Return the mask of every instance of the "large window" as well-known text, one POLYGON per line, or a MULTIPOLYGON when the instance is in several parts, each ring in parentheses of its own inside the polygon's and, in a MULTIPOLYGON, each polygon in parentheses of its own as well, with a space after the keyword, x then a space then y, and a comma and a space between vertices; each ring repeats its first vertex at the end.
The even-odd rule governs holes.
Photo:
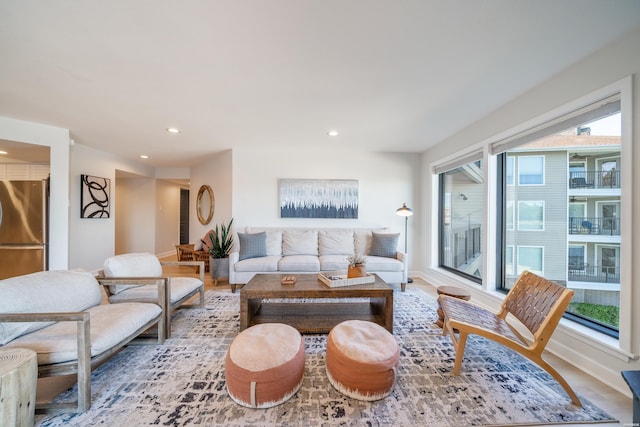
POLYGON ((533 136, 525 135, 505 143, 496 143, 494 147, 498 152, 498 208, 500 212, 498 245, 501 256, 497 266, 498 288, 506 292, 524 270, 529 270, 576 291, 567 313, 568 317, 613 336, 618 335, 620 296, 620 175, 621 146, 619 100, 613 99, 585 109, 583 116, 573 115, 555 120, 547 129, 537 128, 533 136), (513 217, 517 220, 514 228, 513 217))
POLYGON ((619 335, 621 289, 625 289, 620 279, 622 266, 621 218, 623 214, 621 168, 629 168, 628 159, 621 156, 621 109, 620 93, 558 116, 504 139, 487 144, 489 160, 485 166, 477 150, 433 168, 439 179, 439 267, 476 282, 488 289, 507 293, 523 271, 529 270, 574 291, 574 296, 565 316, 587 326, 615 337, 619 335), (489 241, 483 246, 484 219, 490 221, 489 241), (497 184, 494 188, 487 188, 484 175, 497 184), (482 254, 483 247, 492 249, 490 254, 482 254), (488 271, 488 277, 483 277, 482 271, 488 271), (487 282, 495 277, 495 283, 487 282))
POLYGON ((441 226, 440 239, 440 266, 479 282, 482 277, 482 219, 485 200, 484 193, 482 161, 478 160, 454 168, 440 174, 440 187, 441 203, 440 222, 441 226))

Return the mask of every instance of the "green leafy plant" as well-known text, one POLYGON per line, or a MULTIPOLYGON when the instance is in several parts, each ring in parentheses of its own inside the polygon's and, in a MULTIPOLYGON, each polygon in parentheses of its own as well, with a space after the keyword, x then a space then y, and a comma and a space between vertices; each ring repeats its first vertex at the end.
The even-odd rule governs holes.
POLYGON ((361 253, 355 253, 355 254, 348 257, 347 260, 349 264, 349 267, 354 267, 358 265, 364 265, 367 260, 365 255, 361 253))
POLYGON ((585 303, 571 303, 568 308, 567 312, 578 314, 610 326, 619 327, 619 307, 613 306, 608 306, 585 303))
POLYGON ((227 225, 222 224, 219 231, 218 225, 215 226, 214 233, 209 234, 212 246, 209 251, 213 259, 227 258, 229 255, 233 246, 233 235, 231 232, 231 228, 233 221, 233 217, 227 225))

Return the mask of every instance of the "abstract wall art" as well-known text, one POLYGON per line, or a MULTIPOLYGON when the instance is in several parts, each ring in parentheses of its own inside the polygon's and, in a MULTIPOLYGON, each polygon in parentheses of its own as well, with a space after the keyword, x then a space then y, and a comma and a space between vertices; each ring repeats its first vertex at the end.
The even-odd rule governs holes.
POLYGON ((358 219, 358 180, 290 179, 279 179, 280 207, 280 218, 337 218, 358 219))
POLYGON ((81 218, 110 218, 110 180, 106 178, 102 178, 89 175, 81 175, 81 210, 80 214, 81 218))

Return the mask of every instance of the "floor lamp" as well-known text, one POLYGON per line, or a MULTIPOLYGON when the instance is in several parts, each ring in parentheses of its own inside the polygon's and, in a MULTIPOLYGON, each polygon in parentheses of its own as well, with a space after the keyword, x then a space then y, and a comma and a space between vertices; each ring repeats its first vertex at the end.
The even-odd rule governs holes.
MULTIPOLYGON (((407 207, 406 203, 403 203, 403 206, 397 209, 396 212, 397 215, 405 217, 405 253, 408 253, 407 250, 408 249, 407 244, 407 233, 408 217, 413 215, 413 211, 409 208, 407 207)), ((413 283, 413 279, 409 278, 407 280, 408 283, 413 283)))

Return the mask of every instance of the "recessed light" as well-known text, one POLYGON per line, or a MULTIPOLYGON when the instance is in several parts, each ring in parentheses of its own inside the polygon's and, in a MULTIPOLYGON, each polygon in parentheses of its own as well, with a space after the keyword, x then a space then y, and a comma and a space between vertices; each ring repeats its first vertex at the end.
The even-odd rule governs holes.
POLYGON ((166 129, 169 133, 176 134, 182 133, 180 132, 182 131, 178 128, 174 127, 170 127, 166 129))
POLYGON ((144 159, 148 159, 149 158, 148 155, 140 155, 140 158, 144 159))
POLYGON ((8 152, 1 150, 0 151, 0 155, 4 155, 8 154, 8 152))
POLYGON ((338 134, 339 134, 337 130, 330 130, 327 134, 332 137, 338 136, 338 134))

